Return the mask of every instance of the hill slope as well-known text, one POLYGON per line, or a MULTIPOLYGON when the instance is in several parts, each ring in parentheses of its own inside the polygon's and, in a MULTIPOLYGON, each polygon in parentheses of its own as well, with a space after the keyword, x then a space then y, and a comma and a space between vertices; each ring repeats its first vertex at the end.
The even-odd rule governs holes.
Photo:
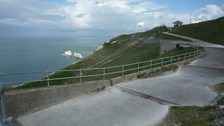
MULTIPOLYGON (((89 70, 83 70, 81 74, 80 71, 74 69, 79 69, 98 68, 115 66, 139 62, 156 58, 165 56, 175 55, 192 51, 199 49, 197 47, 193 47, 185 48, 180 50, 176 49, 167 50, 167 52, 161 55, 160 52, 161 45, 160 40, 185 40, 180 38, 162 34, 170 29, 165 26, 160 26, 148 31, 130 34, 122 35, 116 37, 111 39, 111 40, 104 43, 101 48, 100 48, 90 55, 76 63, 63 68, 63 70, 75 70, 71 71, 55 72, 48 77, 51 79, 66 77, 72 77, 79 76, 79 74, 85 75, 102 74, 102 69, 96 70, 97 69, 89 70)), ((64 79, 62 80, 56 80, 50 81, 51 85, 59 85, 63 84, 76 83, 80 81, 80 79, 64 79)), ((22 88, 39 87, 46 86, 46 80, 41 82, 34 82, 28 83, 17 88, 22 88)), ((82 78, 82 81, 97 80, 103 79, 100 75, 99 77, 88 77, 82 78)), ((109 75, 104 78, 108 79, 115 77, 121 76, 119 72, 118 74, 109 75)), ((120 67, 115 68, 107 70, 106 72, 113 72, 120 71, 120 67)), ((124 69, 130 68, 135 66, 128 66, 127 68, 125 67, 124 69)), ((128 75, 131 71, 123 73, 128 75)))
POLYGON ((209 42, 217 44, 224 45, 224 17, 222 17, 217 19, 204 22, 196 23, 197 24, 184 25, 176 28, 171 31, 173 33, 177 34, 191 37, 203 40, 209 42))

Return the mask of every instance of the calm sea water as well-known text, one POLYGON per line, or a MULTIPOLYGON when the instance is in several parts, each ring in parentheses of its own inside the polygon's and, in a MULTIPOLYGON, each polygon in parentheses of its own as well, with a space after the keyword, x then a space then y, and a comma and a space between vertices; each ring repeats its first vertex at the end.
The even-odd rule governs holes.
MULTIPOLYGON (((41 71, 55 71, 73 63, 77 60, 70 57, 65 57, 62 55, 65 50, 69 50, 78 52, 85 56, 89 55, 92 52, 99 46, 109 38, 107 37, 78 37, 74 38, 46 39, 10 39, 0 40, 0 73, 17 73, 41 71)), ((1 82, 16 81, 20 81, 32 79, 38 79, 44 76, 43 74, 38 74, 18 75, 13 75, 6 77, 1 77, 0 80, 1 82)))

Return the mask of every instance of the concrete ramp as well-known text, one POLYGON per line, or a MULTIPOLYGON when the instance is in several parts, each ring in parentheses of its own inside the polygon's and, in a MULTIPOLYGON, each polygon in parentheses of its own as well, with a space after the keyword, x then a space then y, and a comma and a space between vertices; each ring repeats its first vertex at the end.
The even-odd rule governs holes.
POLYGON ((30 114, 26 116, 20 117, 19 120, 23 126, 151 126, 155 125, 161 121, 165 116, 168 112, 168 106, 164 105, 148 100, 146 100, 138 96, 131 95, 122 91, 116 87, 111 87, 97 94, 93 93, 86 95, 67 101, 63 103, 35 113, 30 114))

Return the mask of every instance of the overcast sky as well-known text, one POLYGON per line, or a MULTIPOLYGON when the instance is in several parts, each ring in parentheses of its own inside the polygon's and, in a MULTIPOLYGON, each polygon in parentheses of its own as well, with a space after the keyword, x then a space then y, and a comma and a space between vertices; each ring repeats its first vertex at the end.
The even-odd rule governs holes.
POLYGON ((224 0, 152 0, 0 0, 0 37, 25 36, 27 37, 32 36, 74 36, 78 35, 87 36, 95 35, 100 36, 110 35, 115 35, 123 33, 129 33, 138 31, 142 31, 164 24, 170 26, 174 20, 178 20, 182 21, 186 24, 190 23, 190 16, 193 22, 199 22, 217 18, 224 15, 224 0))

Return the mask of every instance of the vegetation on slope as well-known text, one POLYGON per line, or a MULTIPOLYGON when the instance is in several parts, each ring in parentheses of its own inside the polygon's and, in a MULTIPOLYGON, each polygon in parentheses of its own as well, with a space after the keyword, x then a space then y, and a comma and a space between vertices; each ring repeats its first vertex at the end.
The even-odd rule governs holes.
MULTIPOLYGON (((170 50, 166 53, 156 57, 158 58, 176 55, 185 53, 195 51, 202 48, 196 47, 188 47, 180 50, 178 49, 174 49, 170 50)), ((50 76, 50 79, 60 78, 65 77, 75 77, 80 75, 79 70, 77 71, 73 70, 75 71, 69 71, 57 72, 50 76)), ((56 80, 52 80, 48 81, 50 82, 50 85, 60 85, 67 84, 76 83, 80 82, 80 78, 76 78, 78 79, 70 79, 56 80)), ((43 87, 48 85, 47 81, 43 81, 39 82, 36 82, 28 83, 24 85, 17 87, 18 88, 24 88, 43 87)), ((82 73, 85 75, 90 75, 101 74, 103 73, 102 69, 95 69, 91 70, 82 70, 82 73)), ((137 64, 132 64, 134 65, 125 66, 123 70, 127 70, 135 68, 134 70, 123 72, 124 75, 137 72, 139 71, 136 68, 138 67, 137 64)), ((82 77, 82 82, 89 81, 98 80, 102 80, 104 76, 100 75, 99 76, 89 77, 82 77)), ((118 72, 122 70, 122 69, 121 65, 120 67, 111 68, 107 68, 106 71, 106 73, 114 72, 118 72)), ((115 74, 110 74, 105 76, 105 79, 110 79, 115 77, 122 76, 122 73, 119 73, 115 74)), ((90 61, 86 61, 86 62, 75 64, 68 67, 74 68, 78 68, 84 64, 88 64, 89 62, 90 61)), ((153 69, 155 67, 163 66, 161 64, 157 64, 161 61, 160 60, 156 60, 152 62, 154 63, 152 64, 156 64, 158 65, 153 65, 153 69)), ((112 60, 111 64, 119 64, 121 63, 117 60, 112 60)), ((150 68, 150 66, 143 68, 139 69, 141 70, 145 70, 150 68)), ((177 62, 177 58, 179 57, 174 57, 173 60, 173 62, 177 62)), ((147 63, 144 63, 139 66, 141 67, 147 65, 147 63)), ((148 59, 150 59, 150 57, 145 57, 148 59)), ((126 62, 126 60, 121 61, 124 62, 126 62)), ((168 64, 166 63, 167 64, 162 64, 164 65, 168 64)), ((128 63, 129 62, 125 63, 128 64, 128 63)))
POLYGON ((212 87, 213 90, 217 92, 221 92, 224 91, 224 83, 219 83, 221 84, 218 84, 212 87))
MULTIPOLYGON (((166 118, 166 122, 161 126, 176 126, 174 125, 181 126, 220 126, 224 125, 223 121, 224 117, 224 110, 219 108, 219 105, 223 105, 224 104, 221 104, 214 106, 199 107, 195 106, 182 106, 176 107, 178 106, 172 107, 171 108, 169 114, 170 115, 166 118)), ((224 102, 224 99, 223 99, 218 102, 224 102)))
MULTIPOLYGON (((145 32, 140 33, 136 33, 127 35, 121 35, 112 39, 109 41, 104 43, 102 48, 94 52, 94 53, 78 62, 66 67, 62 70, 74 70, 74 71, 69 71, 57 72, 48 77, 50 78, 77 77, 81 74, 85 75, 102 74, 102 70, 83 70, 80 74, 80 71, 75 71, 77 69, 81 69, 98 68, 116 66, 126 64, 134 63, 148 60, 164 56, 175 55, 192 51, 196 50, 199 48, 192 47, 179 50, 175 49, 164 54, 164 55, 160 56, 160 41, 158 40, 165 38, 178 40, 178 38, 168 37, 161 34, 169 29, 164 26, 161 26, 145 32)), ((80 82, 80 79, 66 79, 62 80, 51 80, 50 83, 52 85, 57 85, 73 83, 80 82)), ((47 81, 37 82, 29 83, 17 88, 43 87, 47 85, 47 81)), ((102 76, 100 77, 90 77, 82 78, 82 81, 97 80, 102 80, 102 76)), ((114 77, 121 76, 119 72, 118 74, 110 75, 106 76, 105 79, 109 79, 114 77)), ((110 69, 105 72, 116 72, 121 70, 121 68, 117 68, 115 69, 110 69)), ((138 71, 133 71, 123 73, 128 74, 138 71)), ((137 66, 130 66, 129 68, 133 67, 137 66)))
POLYGON ((224 45, 224 30, 223 32, 224 26, 224 17, 220 17, 222 18, 217 18, 219 19, 209 21, 197 23, 196 24, 184 25, 176 28, 171 31, 173 33, 177 34, 191 37, 203 40, 209 42, 218 44, 223 45, 224 45))
MULTIPOLYGON (((216 105, 212 106, 199 107, 197 106, 175 106, 171 107, 170 111, 168 115, 164 121, 161 125, 162 126, 176 126, 174 125, 181 126, 223 126, 224 124, 224 98, 222 98, 222 99, 218 101, 216 105)), ((224 84, 222 83, 214 86, 215 91, 219 92, 223 92, 224 90, 224 84)))

